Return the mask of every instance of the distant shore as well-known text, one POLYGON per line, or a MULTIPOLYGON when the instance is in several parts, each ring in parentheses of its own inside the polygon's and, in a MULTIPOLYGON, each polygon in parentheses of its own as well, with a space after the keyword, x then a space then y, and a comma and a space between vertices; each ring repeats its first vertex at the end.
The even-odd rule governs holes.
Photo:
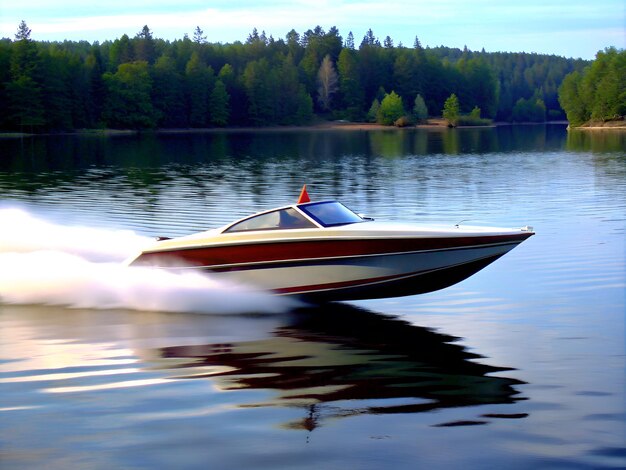
POLYGON ((579 126, 572 127, 568 126, 568 129, 579 130, 587 130, 591 131, 604 130, 626 130, 626 121, 623 119, 619 120, 607 121, 606 122, 598 121, 590 121, 583 124, 579 126))
MULTIPOLYGON (((340 121, 320 121, 312 124, 301 126, 277 126, 255 127, 250 126, 238 127, 203 128, 160 128, 143 131, 133 130, 103 129, 81 129, 73 131, 41 134, 13 132, 0 132, 0 138, 19 138, 33 136, 58 135, 91 135, 114 136, 133 135, 143 132, 152 132, 160 134, 184 134, 256 132, 261 133, 285 132, 320 131, 387 131, 392 130, 415 129, 443 130, 448 129, 447 122, 443 119, 434 118, 420 124, 403 127, 387 126, 375 123, 340 121)), ((603 123, 587 123, 581 126, 572 127, 568 126, 568 129, 593 130, 626 130, 626 121, 610 121, 603 123)), ((567 125, 568 121, 550 121, 541 123, 521 123, 497 122, 484 126, 457 126, 461 129, 482 128, 490 128, 507 126, 528 125, 558 124, 567 125)))

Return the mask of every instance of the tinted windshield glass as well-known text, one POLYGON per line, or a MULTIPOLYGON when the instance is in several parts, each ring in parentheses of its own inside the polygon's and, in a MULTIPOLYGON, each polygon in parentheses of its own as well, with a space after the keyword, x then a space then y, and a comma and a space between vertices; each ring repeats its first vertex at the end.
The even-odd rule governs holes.
POLYGON ((321 224, 325 226, 329 226, 342 225, 363 222, 362 218, 340 203, 335 201, 328 202, 324 202, 308 204, 304 206, 299 206, 299 208, 321 224))
POLYGON ((300 214, 295 209, 289 208, 250 217, 228 228, 225 232, 234 232, 258 230, 296 229, 297 228, 312 228, 316 226, 300 214))

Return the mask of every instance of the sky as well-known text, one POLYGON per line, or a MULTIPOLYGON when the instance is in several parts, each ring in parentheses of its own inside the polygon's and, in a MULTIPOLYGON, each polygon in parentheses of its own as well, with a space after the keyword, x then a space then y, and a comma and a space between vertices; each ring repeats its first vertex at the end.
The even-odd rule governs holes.
POLYGON ((319 25, 326 31, 335 25, 344 39, 352 31, 357 48, 369 28, 381 42, 389 35, 395 45, 413 46, 416 35, 424 47, 447 46, 475 50, 543 53, 575 58, 592 59, 598 51, 610 46, 626 49, 626 0, 620 0, 292 0, 111 0, 92 2, 85 0, 0 0, 0 37, 13 39, 20 21, 24 20, 32 31, 31 39, 42 41, 85 40, 89 42, 114 40, 125 34, 133 37, 147 24, 155 37, 169 40, 182 39, 185 33, 191 36, 198 25, 209 42, 231 43, 245 40, 254 28, 278 39, 284 38, 292 28, 300 34, 319 25))

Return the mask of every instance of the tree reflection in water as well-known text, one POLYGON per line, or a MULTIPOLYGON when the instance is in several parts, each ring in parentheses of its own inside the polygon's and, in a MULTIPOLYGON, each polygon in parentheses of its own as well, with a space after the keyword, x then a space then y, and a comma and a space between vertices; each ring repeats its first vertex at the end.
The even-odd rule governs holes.
POLYGON ((314 430, 325 419, 365 414, 416 413, 442 408, 490 404, 510 404, 522 399, 513 386, 524 383, 515 379, 487 375, 510 369, 475 363, 479 356, 454 343, 458 338, 413 325, 403 320, 340 304, 329 304, 295 312, 290 323, 275 330, 273 338, 235 343, 167 347, 159 350, 160 359, 165 367, 183 368, 189 373, 177 378, 211 379, 223 390, 250 389, 268 389, 278 392, 273 401, 244 406, 299 406, 306 410, 306 416, 299 422, 285 424, 288 428, 314 430))

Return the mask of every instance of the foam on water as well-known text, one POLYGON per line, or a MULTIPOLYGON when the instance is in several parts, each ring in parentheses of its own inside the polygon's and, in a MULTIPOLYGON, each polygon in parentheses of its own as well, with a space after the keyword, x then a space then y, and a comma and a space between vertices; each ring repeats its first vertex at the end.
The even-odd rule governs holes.
POLYGON ((292 307, 293 303, 260 290, 224 282, 202 273, 176 273, 145 267, 128 267, 120 262, 150 243, 150 239, 125 230, 113 230, 57 224, 38 218, 20 209, 0 209, 0 303, 61 305, 79 308, 110 309, 115 308, 156 311, 208 313, 248 313, 253 312, 272 313, 284 311, 292 307))

